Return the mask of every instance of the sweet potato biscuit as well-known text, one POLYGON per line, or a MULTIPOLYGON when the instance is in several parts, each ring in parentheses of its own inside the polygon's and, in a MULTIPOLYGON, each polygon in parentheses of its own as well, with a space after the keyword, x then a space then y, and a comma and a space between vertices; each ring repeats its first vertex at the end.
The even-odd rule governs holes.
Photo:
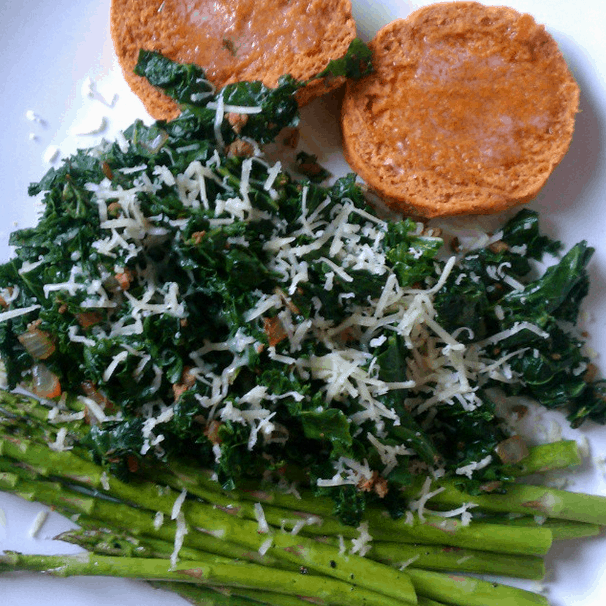
POLYGON ((570 146, 579 100, 578 88, 554 39, 530 16, 505 7, 489 7, 473 2, 455 2, 430 5, 382 28, 371 43, 375 72, 360 81, 348 82, 342 108, 341 122, 345 157, 354 170, 395 209, 428 217, 496 212, 534 198, 570 146))
MULTIPOLYGON (((114 46, 128 84, 141 99, 149 112, 155 119, 172 119, 180 113, 177 104, 133 72, 140 49, 158 51, 175 61, 197 64, 205 70, 209 79, 218 87, 241 80, 260 80, 269 86, 275 86, 281 75, 290 74, 297 79, 306 80, 322 71, 330 60, 343 56, 356 33, 349 0, 111 0, 111 32, 114 46)), ((339 79, 319 80, 299 91, 298 100, 301 105, 342 83, 339 79)))

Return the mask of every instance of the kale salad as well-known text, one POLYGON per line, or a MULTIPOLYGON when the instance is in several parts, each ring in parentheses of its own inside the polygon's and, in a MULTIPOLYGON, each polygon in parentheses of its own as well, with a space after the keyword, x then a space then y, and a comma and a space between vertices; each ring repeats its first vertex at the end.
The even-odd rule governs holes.
MULTIPOLYGON (((9 388, 24 386, 49 402, 58 420, 74 414, 65 397, 78 400, 89 430, 83 440, 98 462, 123 479, 158 460, 186 459, 208 470, 226 491, 254 478, 302 483, 331 499, 342 522, 358 525, 369 502, 378 501, 396 517, 411 505, 402 491, 420 477, 450 477, 472 495, 511 478, 511 460, 498 454, 511 435, 496 410, 494 391, 529 397, 546 407, 565 409, 571 425, 606 421, 605 383, 591 378, 591 364, 575 326, 588 285, 587 266, 594 251, 583 241, 560 255, 560 244, 540 234, 537 213, 523 209, 482 246, 466 250, 415 220, 383 218, 369 203, 355 175, 346 175, 327 187, 313 178, 296 178, 264 157, 260 146, 275 140, 285 127, 297 126, 296 82, 286 77, 271 91, 259 83, 235 83, 217 93, 198 68, 174 64, 153 53, 142 53, 137 71, 182 103, 182 114, 172 122, 135 123, 115 141, 77 152, 30 187, 30 194, 43 196, 44 209, 37 225, 11 234, 14 257, 0 267, 0 350, 9 388), (556 254, 558 259, 543 272, 537 270, 539 260, 556 254)), ((332 66, 334 75, 362 70, 360 56, 332 66)), ((55 446, 70 448, 69 438, 55 446)))

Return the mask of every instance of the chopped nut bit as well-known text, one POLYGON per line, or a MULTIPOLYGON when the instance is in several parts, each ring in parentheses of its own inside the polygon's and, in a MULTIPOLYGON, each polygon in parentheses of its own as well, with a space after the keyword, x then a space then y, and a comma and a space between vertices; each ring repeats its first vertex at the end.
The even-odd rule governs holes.
POLYGON ((115 278, 118 283, 120 288, 124 291, 128 290, 132 281, 134 277, 133 273, 130 269, 126 268, 123 271, 115 274, 115 278))
POLYGON ((480 491, 489 493, 494 491, 498 489, 502 486, 502 482, 500 481, 492 481, 481 485, 480 487, 480 491))
POLYGON ((528 413, 528 407, 524 405, 517 405, 511 408, 512 412, 516 415, 518 420, 520 420, 525 417, 528 413))
POLYGON ((249 117, 247 114, 243 114, 234 112, 228 112, 227 115, 227 120, 236 134, 239 134, 244 126, 247 124, 249 117))
POLYGON ((361 491, 365 492, 369 492, 373 491, 381 498, 385 497, 388 492, 388 484, 386 479, 380 476, 377 471, 373 471, 372 477, 368 479, 364 480, 360 480, 357 486, 361 491))
POLYGON ((500 240, 490 244, 488 248, 493 252, 496 253, 500 253, 505 252, 509 250, 509 245, 503 241, 500 240))
POLYGON ((117 202, 112 202, 107 206, 108 214, 111 216, 117 217, 120 214, 121 210, 121 205, 117 202))
MULTIPOLYGON (((88 311, 86 312, 81 312, 76 315, 76 319, 82 328, 86 329, 99 323, 103 320, 103 316, 100 312, 96 311, 88 311)), ((61 306, 64 307, 64 305, 61 306)))
POLYGON ((298 161, 296 167, 299 172, 306 176, 311 178, 323 176, 329 176, 329 173, 317 161, 314 156, 306 155, 305 159, 298 161))
POLYGON ((199 245, 206 234, 206 231, 198 231, 193 233, 191 237, 192 237, 193 242, 197 245, 199 245))
POLYGON ((114 176, 112 171, 108 163, 103 161, 102 166, 102 170, 104 174, 109 180, 113 180, 114 176))
POLYGON ((204 434, 209 440, 212 444, 217 445, 221 443, 218 433, 222 425, 219 421, 213 420, 207 426, 204 431, 204 434))
POLYGON ((271 318, 264 318, 264 330, 268 338, 268 343, 270 347, 273 347, 279 343, 289 335, 287 333, 278 317, 273 317, 271 318))
POLYGON ((139 463, 135 456, 131 455, 128 455, 126 460, 128 469, 132 473, 136 473, 139 469, 139 463))
POLYGON ((228 157, 252 157, 254 154, 254 146, 250 143, 241 139, 237 139, 226 147, 228 157))
POLYGON ((181 382, 177 383, 172 386, 175 401, 179 399, 183 393, 195 385, 196 379, 195 375, 190 371, 192 371, 191 367, 185 367, 182 373, 181 382))

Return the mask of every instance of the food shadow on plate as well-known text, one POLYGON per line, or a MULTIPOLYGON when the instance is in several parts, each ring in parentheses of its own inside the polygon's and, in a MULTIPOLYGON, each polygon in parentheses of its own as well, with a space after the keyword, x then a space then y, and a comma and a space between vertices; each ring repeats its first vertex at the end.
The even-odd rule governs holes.
MULTIPOLYGON (((580 105, 576 120, 573 138, 568 152, 549 178, 546 184, 532 204, 538 211, 548 210, 557 222, 565 218, 560 215, 574 214, 575 220, 581 219, 584 214, 592 211, 592 206, 601 202, 601 196, 596 196, 594 192, 606 183, 606 137, 603 101, 598 98, 599 93, 590 82, 597 80, 596 66, 583 49, 573 40, 558 32, 552 32, 580 88, 580 105)), ((551 221, 550 217, 545 215, 545 221, 551 221)))

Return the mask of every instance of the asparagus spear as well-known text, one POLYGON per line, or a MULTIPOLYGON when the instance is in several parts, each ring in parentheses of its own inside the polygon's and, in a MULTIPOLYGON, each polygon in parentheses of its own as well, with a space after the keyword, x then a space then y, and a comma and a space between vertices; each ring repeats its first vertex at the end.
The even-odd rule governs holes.
POLYGON ((531 447, 527 456, 518 463, 507 466, 504 470, 515 477, 521 477, 537 473, 565 469, 582 464, 582 457, 576 440, 559 440, 559 441, 543 444, 531 447))
POLYGON ((551 531, 554 540, 576 539, 596 536, 601 533, 602 527, 597 524, 558 519, 542 519, 537 522, 537 517, 531 516, 512 517, 506 516, 494 516, 486 519, 492 523, 529 528, 535 527, 538 525, 551 531))
POLYGON ((545 565, 543 559, 539 557, 491 553, 485 551, 446 547, 439 545, 412 546, 389 542, 380 542, 374 541, 371 550, 366 556, 394 566, 401 566, 405 564, 407 568, 418 568, 430 570, 468 572, 482 574, 487 574, 537 580, 543 579, 545 572, 545 565))
POLYGON ((80 576, 104 576, 150 580, 174 581, 212 586, 220 586, 258 589, 291 595, 303 595, 347 606, 395 606, 416 603, 416 596, 411 600, 393 599, 359 587, 320 575, 294 573, 271 568, 271 573, 264 567, 246 562, 234 562, 218 556, 208 556, 205 560, 182 561, 174 570, 166 559, 156 559, 102 556, 86 553, 71 556, 27 555, 14 552, 5 552, 0 558, 0 572, 21 570, 40 571, 57 577, 80 576))
MULTIPOLYGON (((531 556, 514 556, 441 546, 415 546, 373 541, 371 549, 365 557, 399 568, 409 566, 415 568, 488 574, 538 580, 544 577, 545 567, 542 558, 531 556)), ((123 555, 143 557, 169 558, 173 549, 172 544, 164 540, 146 536, 133 537, 124 531, 113 529, 99 529, 98 526, 85 521, 85 529, 67 531, 55 538, 64 541, 74 543, 90 551, 103 555, 123 555)), ((191 560, 198 559, 200 551, 184 545, 180 551, 180 557, 191 560)))
MULTIPOLYGON (((342 554, 338 548, 288 534, 274 534, 273 545, 268 551, 269 555, 347 582, 353 581, 359 586, 393 598, 414 602, 414 591, 407 575, 384 565, 353 555, 342 554)), ((107 510, 114 510, 107 517, 135 527, 141 523, 140 516, 141 511, 127 505, 108 502, 74 493, 52 483, 34 482, 18 479, 15 474, 0 473, 0 488, 11 490, 29 499, 63 506, 69 511, 80 511, 94 518, 107 510)), ((207 540, 206 534, 214 536, 219 544, 224 538, 257 553, 269 536, 259 534, 259 524, 233 517, 208 505, 191 501, 184 503, 182 508, 192 528, 204 529, 203 533, 190 533, 185 537, 201 535, 207 540)), ((143 520, 148 532, 152 533, 154 515, 148 511, 143 520)))
MULTIPOLYGON (((380 540, 402 540, 406 542, 435 543, 516 554, 544 555, 551 545, 551 533, 547 528, 517 529, 479 523, 467 526, 455 520, 429 516, 423 521, 417 515, 412 524, 387 517, 377 510, 369 510, 367 514, 372 536, 380 540)), ((170 515, 179 495, 175 490, 159 489, 157 484, 141 481, 126 484, 106 474, 101 467, 78 457, 70 451, 55 452, 42 445, 17 437, 0 437, 0 455, 8 456, 28 465, 43 475, 62 476, 69 481, 79 481, 88 487, 103 490, 107 488, 112 496, 141 506, 155 512, 160 511, 170 515)), ((192 525, 215 533, 219 532, 230 541, 242 544, 256 552, 264 541, 257 533, 257 524, 250 520, 259 513, 250 504, 240 502, 225 513, 198 501, 189 500, 184 503, 184 512, 192 525)), ((359 534, 356 530, 334 521, 324 519, 318 529, 313 525, 306 526, 302 531, 338 535, 353 538, 359 534)), ((294 554, 307 539, 280 534, 280 551, 270 551, 273 555, 293 562, 294 554)), ((287 512, 277 512, 270 507, 266 513, 272 523, 277 526, 286 519, 287 512)), ((339 557, 333 553, 323 560, 322 569, 333 577, 337 575, 334 568, 327 571, 327 562, 339 557)), ((219 498, 219 505, 226 507, 228 502, 219 498)), ((213 498, 213 494, 206 494, 207 498, 213 498)))
MULTIPOLYGON (((48 457, 44 457, 46 447, 44 445, 34 444, 30 441, 14 437, 0 439, 0 454, 7 453, 21 460, 21 465, 29 466, 31 477, 36 478, 35 470, 48 474, 50 468, 48 457), (46 466, 41 464, 45 462, 46 466)), ((551 465, 545 463, 546 455, 553 461, 559 461, 558 465, 562 465, 562 461, 573 461, 576 449, 569 445, 561 446, 560 453, 566 453, 561 456, 554 456, 554 452, 549 449, 543 449, 537 453, 533 460, 523 469, 528 472, 539 467, 542 469, 551 465)), ((108 478, 103 476, 103 471, 97 467, 91 467, 92 463, 81 458, 77 458, 77 465, 75 465, 75 470, 68 471, 67 477, 73 480, 81 481, 83 477, 76 472, 84 470, 87 472, 94 470, 93 476, 86 476, 84 483, 92 486, 104 488, 103 484, 108 482, 108 478)), ((447 530, 451 533, 455 527, 455 533, 459 534, 460 531, 456 522, 452 524, 453 520, 444 520, 440 518, 434 519, 432 518, 429 522, 428 527, 434 529, 440 527, 447 530)), ((62 472, 69 466, 67 462, 73 459, 64 455, 74 453, 58 453, 50 457, 54 473, 58 467, 62 472), (58 466, 54 464, 58 462, 58 466)), ((376 524, 380 532, 385 532, 386 526, 389 534, 394 529, 389 527, 391 521, 384 518, 376 511, 371 511, 369 517, 371 522, 376 524)), ((147 503, 150 499, 155 502, 156 496, 167 497, 166 493, 158 495, 158 491, 157 486, 149 483, 139 483, 139 486, 144 486, 143 495, 143 501, 147 503)), ((86 510, 90 503, 84 499, 81 495, 70 495, 69 497, 64 495, 64 504, 73 507, 77 502, 80 509, 86 510)), ((220 494, 215 483, 212 490, 204 487, 204 482, 200 482, 203 488, 202 490, 207 498, 216 499, 216 495, 220 494)), ((118 490, 122 499, 129 494, 133 494, 132 487, 128 486, 125 488, 118 483, 118 490)), ((179 478, 174 487, 183 486, 183 468, 178 466, 174 477, 179 478)), ((270 517, 283 516, 285 511, 265 505, 269 513, 270 517)), ((174 500, 175 494, 168 493, 169 498, 168 502, 164 501, 162 506, 166 509, 170 503, 174 504, 174 500)), ((250 517, 253 510, 250 506, 240 508, 245 510, 248 517, 250 517)), ((5 474, 5 484, 7 488, 11 483, 9 479, 10 474, 5 474)), ((36 414, 40 419, 44 419, 43 411, 36 409, 36 414)), ((276 501, 281 501, 288 500, 288 494, 284 500, 284 495, 278 495, 276 501)), ((321 509, 324 505, 321 499, 315 498, 318 505, 321 509)), ((31 498, 36 498, 34 495, 36 491, 34 490, 26 494, 31 498)), ((223 499, 218 499, 221 503, 226 504, 227 496, 223 494, 223 499)), ((259 492, 253 495, 244 493, 246 497, 254 496, 255 497, 260 496, 259 492)), ((549 537, 551 533, 545 534, 545 528, 543 528, 543 537, 549 537)), ((47 437, 52 436, 52 432, 42 433, 47 437)), ((12 482, 12 487, 14 490, 18 483, 12 482)), ((113 478, 111 488, 114 489, 115 483, 113 478)), ((21 467, 21 475, 27 472, 21 467)), ((475 531, 478 525, 474 522, 473 526, 475 531)), ((300 507, 301 503, 299 500, 296 504, 300 507)), ((376 546, 382 544, 375 541, 376 546)), ((310 501, 305 500, 305 506, 310 501)), ((417 526, 418 519, 413 526, 417 526)), ((230 497, 236 496, 230 493, 230 497)), ((149 519, 148 521, 148 531, 149 529, 149 519)), ((398 526, 403 526, 400 522, 398 526)), ((351 537, 351 529, 349 529, 350 535, 351 537)), ((47 487, 51 485, 47 483, 47 487)), ((423 529, 424 532, 428 529, 423 529)), ((190 482, 190 489, 192 485, 190 482)), ((594 527, 596 526, 584 525, 594 527)))
MULTIPOLYGON (((129 505, 78 493, 59 483, 40 480, 32 481, 21 478, 16 473, 2 472, 0 476, 0 489, 17 494, 27 500, 40 502, 51 506, 61 513, 68 516, 76 514, 80 523, 87 523, 102 527, 106 525, 112 527, 117 525, 137 535, 153 536, 174 544, 177 529, 174 521, 166 520, 158 527, 155 514, 129 505)), ((288 563, 267 555, 261 556, 257 550, 250 550, 239 545, 203 532, 190 532, 184 538, 184 544, 196 549, 232 558, 240 558, 263 563, 270 566, 293 569, 288 563)))
MULTIPOLYGON (((130 536, 125 532, 106 528, 102 529, 89 522, 86 528, 66 531, 55 537, 55 539, 77 545, 88 551, 99 555, 171 559, 173 545, 163 540, 151 537, 138 537, 130 536)), ((158 586, 169 585, 164 588, 173 590, 195 604, 218 603, 230 606, 242 600, 253 600, 273 606, 303 606, 302 598, 266 591, 237 588, 225 588, 221 591, 179 582, 159 582, 158 586)), ((182 546, 178 555, 185 560, 202 560, 209 555, 198 549, 182 546)))
POLYGON ((542 595, 516 588, 471 577, 450 575, 417 569, 411 569, 409 573, 419 596, 458 606, 485 606, 490 603, 500 606, 548 606, 548 600, 542 595))
MULTIPOLYGON (((473 502, 482 510, 495 513, 515 513, 544 516, 593 524, 601 524, 606 518, 606 497, 572 492, 548 487, 516 483, 503 483, 504 494, 490 494, 470 495, 458 489, 452 480, 444 480, 436 483, 436 487, 443 487, 443 491, 433 497, 429 502, 429 506, 437 506, 441 508, 452 508, 466 502, 473 502)), ((404 492, 412 498, 416 493, 415 488, 407 488, 404 492)))

